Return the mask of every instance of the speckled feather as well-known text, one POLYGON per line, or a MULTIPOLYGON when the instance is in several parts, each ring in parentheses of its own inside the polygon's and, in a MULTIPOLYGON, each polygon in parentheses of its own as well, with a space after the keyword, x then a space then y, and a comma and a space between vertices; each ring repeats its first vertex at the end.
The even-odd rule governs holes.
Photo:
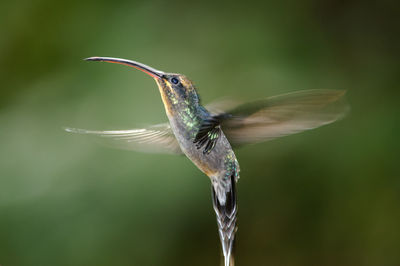
MULTIPOLYGON (((201 105, 197 92, 192 82, 183 75, 163 72, 137 62, 124 59, 101 57, 93 57, 86 60, 93 61, 103 61, 127 65, 143 71, 154 78, 158 85, 169 123, 142 129, 115 131, 97 131, 67 128, 69 132, 94 135, 109 139, 142 144, 131 146, 135 149, 140 146, 150 146, 159 145, 166 149, 175 153, 183 152, 194 164, 210 178, 212 185, 213 205, 217 217, 218 229, 223 251, 225 266, 233 266, 232 250, 235 237, 237 213, 236 188, 240 170, 239 165, 231 145, 238 146, 267 140, 307 130, 331 123, 343 117, 349 109, 347 104, 344 100, 345 91, 323 90, 316 90, 304 91, 273 97, 246 104, 236 104, 227 111, 223 111, 218 114, 211 113, 201 105)), ((218 110, 218 105, 214 104, 213 109, 218 110)))
POLYGON ((225 265, 233 264, 232 250, 235 236, 236 228, 237 210, 236 193, 234 183, 236 183, 239 177, 239 164, 229 142, 223 132, 218 127, 218 133, 214 131, 206 135, 211 141, 212 149, 207 150, 208 144, 203 150, 194 144, 202 124, 209 119, 213 116, 201 105, 195 88, 189 80, 182 75, 177 76, 180 80, 181 84, 185 84, 184 91, 174 90, 170 83, 162 80, 155 80, 157 81, 172 129, 183 152, 193 163, 211 179, 213 195, 213 203, 217 218, 218 224, 218 229, 224 257, 225 265), (171 91, 174 91, 173 100, 167 95, 171 95, 171 91), (176 98, 181 100, 175 101, 176 98))

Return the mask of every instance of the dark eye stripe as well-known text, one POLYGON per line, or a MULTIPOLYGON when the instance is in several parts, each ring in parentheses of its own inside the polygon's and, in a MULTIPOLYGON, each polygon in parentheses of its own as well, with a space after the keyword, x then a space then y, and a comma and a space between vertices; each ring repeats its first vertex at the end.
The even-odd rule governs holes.
POLYGON ((178 85, 179 81, 177 78, 173 77, 172 79, 171 77, 171 82, 176 85, 177 83, 178 85))

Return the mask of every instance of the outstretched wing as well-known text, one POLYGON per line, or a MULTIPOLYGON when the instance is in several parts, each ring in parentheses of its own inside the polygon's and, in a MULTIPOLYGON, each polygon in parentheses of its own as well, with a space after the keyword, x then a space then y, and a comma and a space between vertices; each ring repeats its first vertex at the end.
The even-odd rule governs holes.
POLYGON ((311 129, 331 123, 343 117, 349 111, 349 107, 344 98, 345 91, 335 90, 306 90, 272 97, 249 103, 236 105, 226 112, 226 118, 221 121, 221 128, 233 147, 270 140, 276 138, 300 132, 311 129))
POLYGON ((89 135, 96 136, 98 139, 103 141, 106 145, 122 149, 135 150, 147 152, 165 153, 182 154, 182 152, 176 139, 168 123, 154 125, 147 128, 126 130, 98 131, 73 128, 64 128, 68 132, 89 135))

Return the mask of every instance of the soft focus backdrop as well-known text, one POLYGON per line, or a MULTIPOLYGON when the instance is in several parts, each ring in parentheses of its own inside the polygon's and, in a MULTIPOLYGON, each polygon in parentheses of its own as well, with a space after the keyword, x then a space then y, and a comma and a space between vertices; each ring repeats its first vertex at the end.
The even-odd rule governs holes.
POLYGON ((112 56, 136 60, 169 72, 184 73, 196 83, 204 104, 227 95, 244 101, 304 89, 347 89, 352 111, 346 119, 319 129, 240 149, 237 154, 242 170, 238 186, 239 200, 239 227, 236 250, 237 265, 400 265, 400 228, 399 119, 400 111, 398 19, 397 3, 388 1, 369 4, 365 1, 245 1, 241 3, 210 1, 79 1, 22 0, 1 2, 0 43, 0 264, 4 266, 100 265, 220 265, 220 246, 211 202, 209 180, 185 157, 149 154, 109 149, 80 136, 68 134, 61 129, 66 126, 94 129, 125 129, 167 121, 159 94, 153 79, 126 66, 81 61, 88 56, 112 56))

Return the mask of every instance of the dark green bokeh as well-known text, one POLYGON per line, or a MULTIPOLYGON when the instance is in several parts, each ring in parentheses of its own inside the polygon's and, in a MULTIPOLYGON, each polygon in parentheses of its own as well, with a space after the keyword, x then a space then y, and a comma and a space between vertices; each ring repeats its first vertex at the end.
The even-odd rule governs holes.
POLYGON ((399 80, 398 5, 394 0, 368 4, 364 1, 271 1, 267 3, 246 1, 240 5, 231 2, 143 1, 20 1, 1 2, 0 34, 0 264, 4 266, 53 265, 219 265, 220 249, 210 195, 209 181, 187 158, 176 156, 145 154, 103 148, 81 137, 62 132, 63 126, 103 129, 129 128, 166 121, 166 117, 156 85, 146 75, 123 66, 86 62, 80 59, 91 56, 111 56, 137 60, 165 71, 184 73, 196 82, 204 103, 225 96, 248 100, 304 89, 347 89, 352 111, 346 119, 323 128, 238 150, 237 155, 242 169, 239 184, 239 227, 236 251, 237 265, 400 265, 400 219, 399 140, 399 80))

